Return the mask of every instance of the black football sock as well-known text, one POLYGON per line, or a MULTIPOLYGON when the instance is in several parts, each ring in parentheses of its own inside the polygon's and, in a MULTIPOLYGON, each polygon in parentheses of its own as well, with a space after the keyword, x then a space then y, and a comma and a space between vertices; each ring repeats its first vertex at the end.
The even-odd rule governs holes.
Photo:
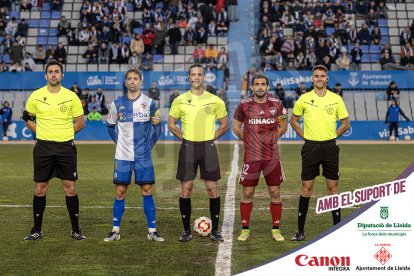
POLYGON ((180 197, 179 200, 179 207, 180 209, 183 226, 185 231, 189 231, 191 230, 190 226, 191 216, 191 198, 184 198, 180 197))
POLYGON ((42 197, 37 197, 39 196, 34 195, 33 200, 33 208, 34 226, 34 230, 40 232, 42 228, 42 224, 43 216, 46 205, 46 195, 42 197))
POLYGON ((76 196, 66 196, 66 203, 70 218, 72 226, 72 230, 75 232, 79 232, 80 231, 79 226, 79 202, 78 195, 74 195, 76 196))
POLYGON ((300 231, 304 231, 305 222, 309 204, 310 197, 306 197, 300 196, 299 202, 298 219, 298 230, 300 231))
POLYGON ((341 220, 341 209, 339 208, 335 210, 332 210, 332 214, 333 222, 334 225, 338 224, 341 220))
POLYGON ((212 231, 217 231, 218 229, 219 220, 220 210, 220 197, 216 197, 218 198, 210 198, 210 212, 212 223, 212 231))

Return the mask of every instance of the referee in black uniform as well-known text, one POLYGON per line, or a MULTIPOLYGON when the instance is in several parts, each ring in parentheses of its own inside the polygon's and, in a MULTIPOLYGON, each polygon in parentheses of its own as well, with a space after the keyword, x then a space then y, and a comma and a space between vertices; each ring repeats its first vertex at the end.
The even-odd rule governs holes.
POLYGON ((36 143, 33 152, 34 174, 35 188, 33 202, 33 209, 34 225, 30 233, 24 240, 29 241, 38 240, 43 237, 42 228, 42 223, 43 215, 46 204, 46 195, 48 188, 49 180, 55 177, 60 178, 63 189, 66 196, 66 203, 72 226, 71 237, 77 240, 83 240, 87 238, 81 233, 78 221, 79 219, 79 202, 76 187, 76 180, 78 179, 77 168, 77 152, 76 147, 73 141, 75 133, 81 130, 85 126, 81 101, 75 93, 61 86, 61 82, 63 78, 63 66, 59 62, 52 60, 46 65, 45 76, 47 81, 47 85, 33 92, 29 98, 24 112, 22 118, 26 122, 26 126, 32 131, 36 133, 36 143))

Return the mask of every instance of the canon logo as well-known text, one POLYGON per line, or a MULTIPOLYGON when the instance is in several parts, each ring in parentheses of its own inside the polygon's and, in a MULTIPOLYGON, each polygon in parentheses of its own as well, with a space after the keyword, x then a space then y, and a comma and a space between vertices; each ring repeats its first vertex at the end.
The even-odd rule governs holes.
POLYGON ((299 266, 335 266, 333 267, 340 266, 350 266, 350 257, 343 257, 345 256, 339 257, 322 257, 324 256, 318 257, 313 256, 311 257, 307 256, 302 254, 295 257, 295 263, 299 266))

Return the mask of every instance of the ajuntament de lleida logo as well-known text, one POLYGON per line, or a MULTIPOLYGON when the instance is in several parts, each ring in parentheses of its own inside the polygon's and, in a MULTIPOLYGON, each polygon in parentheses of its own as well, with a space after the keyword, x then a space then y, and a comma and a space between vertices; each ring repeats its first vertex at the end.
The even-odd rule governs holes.
POLYGON ((387 219, 389 215, 388 208, 390 207, 386 206, 381 206, 380 209, 380 217, 383 219, 387 219))

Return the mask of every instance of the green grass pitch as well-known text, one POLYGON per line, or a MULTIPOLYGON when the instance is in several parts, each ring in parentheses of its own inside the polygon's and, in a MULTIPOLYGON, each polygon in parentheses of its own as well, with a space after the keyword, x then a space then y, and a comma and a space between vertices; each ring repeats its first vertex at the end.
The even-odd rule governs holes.
MULTIPOLYGON (((65 199, 59 181, 53 179, 49 189, 43 227, 44 237, 42 241, 23 242, 32 225, 33 170, 32 163, 32 145, 2 145, 0 147, 0 224, 2 232, 0 251, 0 275, 42 274, 47 275, 73 274, 86 275, 112 275, 118 273, 130 275, 214 275, 218 245, 207 238, 195 237, 191 242, 182 244, 178 240, 182 227, 178 207, 179 183, 175 178, 179 144, 158 144, 154 152, 154 161, 156 174, 155 197, 157 208, 157 230, 167 240, 163 243, 148 241, 146 237, 146 222, 142 208, 142 198, 136 185, 130 185, 126 201, 127 208, 122 222, 120 242, 104 243, 104 238, 111 229, 112 204, 115 188, 112 181, 114 145, 78 145, 78 167, 79 177, 78 186, 81 208, 80 221, 83 232, 89 239, 79 242, 70 239, 70 224, 65 205, 65 199)), ((256 191, 251 222, 251 237, 246 243, 238 242, 237 237, 241 230, 238 207, 241 191, 237 183, 231 273, 238 273, 271 260, 302 243, 294 243, 289 241, 295 232, 301 168, 300 145, 281 144, 280 148, 282 161, 287 179, 280 190, 284 208, 281 227, 286 241, 277 243, 271 240, 271 219, 268 207, 270 201, 262 179, 256 191)), ((413 161, 414 147, 410 144, 383 144, 379 145, 341 145, 340 162, 341 170, 340 191, 342 192, 389 181, 395 178, 413 161)), ((322 177, 318 177, 310 205, 306 227, 307 240, 311 239, 332 226, 331 213, 316 215, 314 209, 317 197, 326 195, 326 187, 322 177)), ((227 179, 230 173, 234 145, 220 144, 219 149, 222 179, 219 183, 223 217, 227 179)), ((192 198, 193 213, 192 220, 201 215, 209 216, 207 194, 201 181, 197 179, 192 198)), ((343 218, 357 209, 343 209, 343 218)), ((243 157, 243 146, 240 147, 239 167, 243 157)))

